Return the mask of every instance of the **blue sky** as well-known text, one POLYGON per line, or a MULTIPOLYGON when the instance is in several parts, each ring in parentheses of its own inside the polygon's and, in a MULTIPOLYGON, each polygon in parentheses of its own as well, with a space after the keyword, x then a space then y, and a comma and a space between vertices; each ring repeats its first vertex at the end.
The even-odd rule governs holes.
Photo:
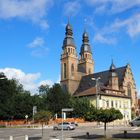
POLYGON ((82 35, 85 28, 88 32, 93 55, 95 72, 106 70, 108 70, 113 58, 116 67, 120 67, 129 63, 131 67, 139 94, 140 94, 140 19, 140 0, 0 0, 0 61, 1 59, 0 70, 4 72, 8 78, 16 78, 23 84, 25 89, 32 91, 32 93, 36 92, 39 85, 43 83, 52 84, 60 80, 60 56, 62 49, 62 45, 65 34, 65 27, 68 21, 68 17, 70 17, 70 24, 72 25, 74 38, 77 49, 77 54, 79 54, 80 48, 82 41, 82 35))

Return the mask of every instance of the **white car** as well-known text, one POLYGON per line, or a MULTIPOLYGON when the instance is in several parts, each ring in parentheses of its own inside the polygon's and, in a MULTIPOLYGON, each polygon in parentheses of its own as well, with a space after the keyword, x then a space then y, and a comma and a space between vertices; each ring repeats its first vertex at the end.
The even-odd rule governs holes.
POLYGON ((129 122, 130 125, 133 126, 140 126, 140 117, 138 117, 129 122))
POLYGON ((75 129, 75 125, 70 123, 71 122, 63 122, 63 124, 61 123, 59 123, 53 126, 53 129, 56 130, 61 130, 63 128, 63 130, 74 130, 75 129), (62 127, 62 126, 63 126, 64 127, 62 127))

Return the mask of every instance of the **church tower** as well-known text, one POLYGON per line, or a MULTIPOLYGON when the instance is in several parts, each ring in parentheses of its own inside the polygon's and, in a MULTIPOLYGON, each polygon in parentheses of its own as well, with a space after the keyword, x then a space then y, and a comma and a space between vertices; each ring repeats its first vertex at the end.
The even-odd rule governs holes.
POLYGON ((61 61, 61 82, 60 82, 63 88, 66 90, 71 94, 73 94, 77 88, 79 83, 79 81, 77 79, 77 71, 78 59, 76 51, 76 47, 74 42, 72 28, 69 22, 68 23, 66 26, 65 38, 64 39, 62 48, 61 61))
POLYGON ((85 31, 84 31, 83 35, 82 38, 83 36, 82 42, 83 42, 81 46, 80 55, 79 66, 83 68, 84 72, 86 75, 91 74, 94 72, 94 67, 93 69, 94 65, 94 62, 92 58, 92 54, 91 49, 89 43, 88 33, 85 31))

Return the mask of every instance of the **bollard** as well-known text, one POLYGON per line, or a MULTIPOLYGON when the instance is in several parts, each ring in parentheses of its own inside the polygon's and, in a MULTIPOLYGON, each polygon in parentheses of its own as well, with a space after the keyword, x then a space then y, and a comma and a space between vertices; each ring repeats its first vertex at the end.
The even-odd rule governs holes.
POLYGON ((89 137, 89 132, 86 132, 86 135, 88 139, 89 137))
POLYGON ((126 139, 127 135, 127 130, 124 130, 124 136, 126 139))
POLYGON ((13 140, 13 136, 11 136, 10 135, 9 140, 13 140))
POLYGON ((25 135, 25 140, 28 140, 28 135, 25 135))

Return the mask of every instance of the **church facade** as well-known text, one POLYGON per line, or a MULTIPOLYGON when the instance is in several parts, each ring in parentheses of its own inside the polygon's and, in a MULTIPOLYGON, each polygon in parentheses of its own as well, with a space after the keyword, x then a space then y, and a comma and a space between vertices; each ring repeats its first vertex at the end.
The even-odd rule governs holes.
POLYGON ((121 111, 123 115, 125 120, 131 120, 131 116, 132 112, 136 113, 137 107, 137 96, 136 87, 131 68, 129 64, 127 64, 124 66, 117 68, 115 66, 113 62, 113 60, 108 70, 95 73, 94 72, 94 61, 92 57, 91 47, 90 47, 88 34, 85 30, 82 36, 82 42, 80 52, 80 58, 78 57, 76 49, 76 44, 75 46, 73 35, 72 27, 69 22, 66 26, 65 38, 64 39, 62 47, 61 62, 61 80, 60 82, 63 88, 67 90, 72 95, 76 97, 88 97, 93 104, 98 108, 109 108, 113 107, 120 110, 121 111))

